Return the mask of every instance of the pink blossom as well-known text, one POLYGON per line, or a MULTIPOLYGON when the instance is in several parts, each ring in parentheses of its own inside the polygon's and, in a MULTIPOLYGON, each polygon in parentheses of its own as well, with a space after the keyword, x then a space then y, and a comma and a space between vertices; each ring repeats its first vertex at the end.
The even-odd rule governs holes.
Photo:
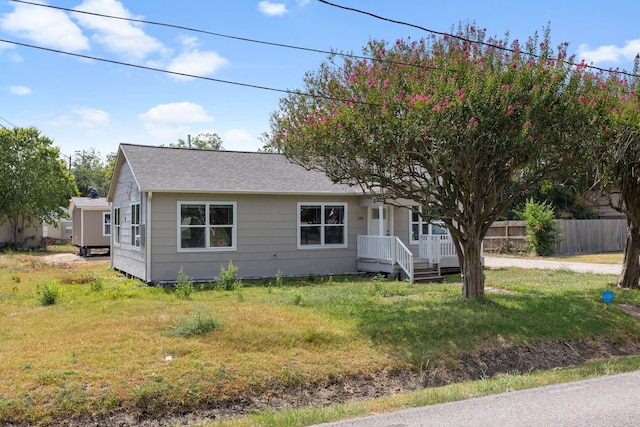
POLYGON ((531 121, 527 121, 523 124, 523 128, 526 129, 531 127, 531 121))

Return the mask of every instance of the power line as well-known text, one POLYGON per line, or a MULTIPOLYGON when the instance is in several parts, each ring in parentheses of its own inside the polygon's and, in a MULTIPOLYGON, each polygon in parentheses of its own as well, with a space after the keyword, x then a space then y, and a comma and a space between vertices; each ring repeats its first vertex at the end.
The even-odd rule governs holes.
MULTIPOLYGON (((502 50, 513 53, 518 52, 513 49, 486 42, 473 40, 457 35, 438 31, 403 21, 396 20, 388 18, 369 12, 354 8, 332 3, 326 0, 317 0, 321 3, 341 9, 351 11, 369 16, 381 20, 418 29, 432 34, 454 38, 459 40, 473 43, 488 47, 502 50)), ((621 70, 607 69, 591 65, 586 65, 586 67, 592 69, 603 72, 624 75, 630 77, 640 77, 640 75, 621 70)), ((571 66, 580 65, 570 61, 561 61, 571 66)), ((540 55, 532 55, 533 57, 540 58, 540 55)))
MULTIPOLYGON (((0 119, 7 123, 13 127, 18 127, 3 117, 1 116, 0 115, 0 119)), ((5 127, 5 126, 0 123, 0 126, 7 130, 9 129, 5 127)))
MULTIPOLYGON (((162 22, 116 16, 62 7, 22 0, 9 0, 13 2, 54 9, 106 18, 159 26, 187 31, 240 41, 253 43, 277 47, 330 55, 336 55, 356 59, 361 59, 393 63, 392 62, 378 59, 364 56, 347 53, 340 53, 333 51, 298 46, 255 39, 213 32, 180 25, 166 23, 162 22)), ((412 64, 398 62, 393 62, 399 65, 409 65, 416 66, 412 64)))
POLYGON ((300 94, 315 98, 344 102, 348 102, 365 105, 378 106, 383 106, 379 104, 349 99, 343 99, 328 95, 304 93, 300 91, 276 88, 252 84, 232 81, 203 76, 184 73, 153 67, 135 64, 87 55, 59 50, 0 38, 0 42, 3 42, 20 46, 36 49, 87 59, 114 64, 180 76, 239 86, 269 91, 291 94, 300 94))
MULTIPOLYGON (((141 19, 121 17, 69 8, 38 3, 25 0, 9 0, 9 1, 70 12, 102 17, 110 19, 120 20, 166 27, 199 33, 241 41, 272 46, 330 55, 336 55, 349 58, 370 60, 379 62, 423 68, 436 68, 418 64, 413 64, 346 53, 298 46, 253 39, 208 31, 179 25, 141 19)), ((468 42, 509 52, 516 53, 514 49, 482 41, 468 39, 458 35, 430 29, 419 25, 384 17, 370 12, 333 3, 326 0, 317 0, 321 3, 341 9, 351 11, 389 22, 414 28, 437 35, 449 37, 468 42)), ((607 69, 587 64, 586 67, 594 70, 631 77, 640 77, 640 75, 621 70, 607 69)), ((561 61, 571 66, 582 65, 569 61, 561 61)), ((533 54, 533 57, 539 58, 542 56, 533 54)))

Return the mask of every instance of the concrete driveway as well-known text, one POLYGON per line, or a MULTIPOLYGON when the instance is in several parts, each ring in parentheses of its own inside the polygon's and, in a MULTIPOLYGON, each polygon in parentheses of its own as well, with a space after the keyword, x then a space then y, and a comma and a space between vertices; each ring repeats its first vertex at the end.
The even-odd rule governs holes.
POLYGON ((552 260, 532 259, 513 257, 505 257, 485 256, 485 266, 493 268, 508 267, 530 268, 539 269, 550 269, 557 270, 561 269, 584 273, 612 274, 617 275, 621 274, 621 264, 596 264, 556 261, 552 260))

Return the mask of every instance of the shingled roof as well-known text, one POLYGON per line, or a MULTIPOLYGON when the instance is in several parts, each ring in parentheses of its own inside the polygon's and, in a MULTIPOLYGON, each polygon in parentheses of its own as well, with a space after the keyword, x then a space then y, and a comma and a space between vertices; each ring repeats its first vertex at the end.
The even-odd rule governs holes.
POLYGON ((126 161, 130 167, 141 191, 168 192, 206 192, 259 194, 257 193, 285 194, 362 194, 358 188, 332 183, 324 173, 307 170, 303 167, 291 162, 282 154, 267 153, 208 150, 121 144, 115 173, 117 173, 121 162, 126 161))

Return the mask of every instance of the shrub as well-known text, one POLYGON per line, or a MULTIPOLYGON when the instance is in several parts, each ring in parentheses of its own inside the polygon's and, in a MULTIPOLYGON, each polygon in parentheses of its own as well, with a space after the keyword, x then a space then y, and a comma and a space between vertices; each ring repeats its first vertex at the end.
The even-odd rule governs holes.
POLYGON ((238 267, 233 264, 230 260, 227 269, 223 265, 220 270, 220 275, 215 278, 216 283, 221 289, 226 290, 235 290, 241 287, 241 281, 238 277, 238 267))
POLYGON ((191 277, 184 273, 182 265, 179 271, 176 282, 174 286, 174 294, 180 298, 189 299, 195 290, 191 277))
POLYGON ((554 253, 554 246, 561 238, 560 232, 557 227, 557 221, 554 217, 554 208, 550 203, 544 202, 536 202, 530 198, 526 203, 524 210, 520 212, 516 212, 521 219, 525 220, 527 232, 526 241, 528 248, 538 256, 547 256, 554 253))
POLYGON ((38 286, 38 293, 41 306, 47 306, 56 304, 59 298, 59 289, 54 285, 43 284, 38 286))

